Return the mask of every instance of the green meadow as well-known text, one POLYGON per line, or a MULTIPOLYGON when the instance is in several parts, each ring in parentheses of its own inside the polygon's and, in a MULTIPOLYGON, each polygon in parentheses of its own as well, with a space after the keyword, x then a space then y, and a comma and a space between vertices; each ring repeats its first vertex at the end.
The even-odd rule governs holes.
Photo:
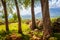
MULTIPOLYGON (((9 24, 9 30, 11 31, 16 30, 14 31, 18 31, 18 23, 13 23, 9 24)), ((29 29, 29 25, 28 25, 24 23, 23 22, 21 26, 23 27, 21 27, 23 32, 28 30, 29 29)), ((5 25, 0 25, 0 31, 5 30, 5 25)))

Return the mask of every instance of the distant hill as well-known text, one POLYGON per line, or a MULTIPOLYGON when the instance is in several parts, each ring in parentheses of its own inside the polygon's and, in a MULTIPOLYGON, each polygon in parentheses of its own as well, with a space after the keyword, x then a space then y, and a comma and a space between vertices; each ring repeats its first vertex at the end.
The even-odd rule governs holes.
POLYGON ((21 15, 22 19, 30 19, 31 17, 31 15, 22 15, 22 17, 21 15))
MULTIPOLYGON (((60 17, 60 13, 52 13, 54 14, 50 13, 50 16, 51 18, 60 17)), ((22 18, 25 19, 30 19, 31 17, 31 15, 23 15, 22 18)), ((42 14, 40 13, 38 13, 34 16, 37 18, 42 18, 42 14)))
MULTIPOLYGON (((51 8, 50 11, 50 16, 51 18, 60 17, 60 8, 51 8)), ((28 14, 24 15, 21 17, 24 19, 30 19, 31 17, 31 15, 26 15, 28 14)), ((38 12, 35 16, 37 18, 42 18, 42 13, 38 12)))

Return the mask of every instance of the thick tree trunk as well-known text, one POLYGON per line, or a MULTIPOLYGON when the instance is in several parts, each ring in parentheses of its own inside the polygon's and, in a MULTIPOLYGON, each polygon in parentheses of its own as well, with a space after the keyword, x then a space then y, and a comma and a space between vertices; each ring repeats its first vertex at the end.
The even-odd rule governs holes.
POLYGON ((9 31, 8 22, 8 18, 6 6, 6 1, 2 0, 1 1, 4 9, 5 17, 5 21, 6 27, 6 31, 9 31))
POLYGON ((49 5, 48 0, 41 0, 42 13, 43 21, 43 40, 47 40, 50 36, 51 32, 51 27, 50 20, 49 9, 49 5))
POLYGON ((17 11, 18 21, 18 33, 22 33, 21 22, 20 14, 18 5, 17 0, 15 0, 15 3, 17 11))
POLYGON ((36 27, 35 17, 34 10, 34 0, 31 0, 31 8, 32 20, 32 29, 33 31, 36 27))

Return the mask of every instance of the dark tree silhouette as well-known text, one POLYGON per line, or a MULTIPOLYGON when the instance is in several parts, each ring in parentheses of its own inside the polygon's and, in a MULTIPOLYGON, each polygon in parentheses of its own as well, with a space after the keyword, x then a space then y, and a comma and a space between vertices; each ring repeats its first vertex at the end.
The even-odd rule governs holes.
POLYGON ((32 20, 32 29, 34 30, 36 27, 35 17, 34 10, 34 0, 31 0, 31 8, 32 20))
POLYGON ((6 30, 7 31, 9 31, 8 22, 8 18, 7 11, 6 4, 6 0, 1 0, 4 10, 5 18, 6 30))
POLYGON ((21 24, 21 20, 20 13, 18 5, 17 0, 15 0, 15 3, 17 11, 18 21, 18 33, 22 33, 21 24))
POLYGON ((43 21, 43 40, 47 40, 50 36, 51 32, 51 27, 50 20, 49 9, 49 5, 48 0, 40 0, 41 2, 42 13, 43 21))

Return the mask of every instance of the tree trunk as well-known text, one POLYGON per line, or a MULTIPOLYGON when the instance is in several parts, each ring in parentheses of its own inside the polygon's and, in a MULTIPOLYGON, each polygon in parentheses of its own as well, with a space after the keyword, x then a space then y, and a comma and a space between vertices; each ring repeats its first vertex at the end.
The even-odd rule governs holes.
POLYGON ((8 18, 7 11, 6 4, 6 0, 1 0, 4 10, 5 15, 5 19, 6 29, 7 33, 9 31, 8 22, 8 18))
POLYGON ((41 0, 42 13, 43 21, 43 40, 46 40, 50 37, 51 33, 51 25, 50 22, 51 24, 50 20, 49 9, 49 5, 48 0, 41 0))
POLYGON ((32 20, 32 28, 30 29, 34 30, 36 27, 35 17, 34 10, 34 0, 31 0, 31 8, 32 20))
POLYGON ((21 21, 19 9, 18 5, 17 0, 15 0, 15 3, 17 11, 18 21, 18 33, 22 33, 21 25, 21 21))

